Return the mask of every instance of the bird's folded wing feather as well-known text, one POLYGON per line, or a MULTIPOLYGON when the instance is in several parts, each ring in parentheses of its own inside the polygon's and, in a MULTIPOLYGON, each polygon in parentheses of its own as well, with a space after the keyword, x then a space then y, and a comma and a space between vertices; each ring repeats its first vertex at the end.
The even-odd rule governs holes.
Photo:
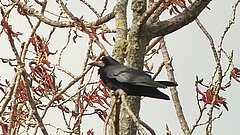
POLYGON ((107 72, 107 77, 116 79, 118 81, 122 83, 127 83, 133 85, 138 85, 142 86, 153 87, 157 88, 158 87, 162 88, 166 88, 166 85, 162 84, 158 82, 156 82, 152 79, 151 79, 149 75, 142 71, 138 70, 137 70, 120 65, 116 65, 118 66, 111 66, 111 67, 106 69, 107 71, 111 70, 111 72, 107 72))

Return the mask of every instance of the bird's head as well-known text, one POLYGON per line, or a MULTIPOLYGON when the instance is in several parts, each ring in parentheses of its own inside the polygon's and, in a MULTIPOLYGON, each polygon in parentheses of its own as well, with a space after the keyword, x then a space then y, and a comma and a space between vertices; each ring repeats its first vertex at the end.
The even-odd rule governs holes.
POLYGON ((109 56, 105 56, 101 58, 101 60, 93 62, 88 64, 89 65, 100 67, 104 67, 110 65, 120 64, 120 63, 111 57, 109 56))

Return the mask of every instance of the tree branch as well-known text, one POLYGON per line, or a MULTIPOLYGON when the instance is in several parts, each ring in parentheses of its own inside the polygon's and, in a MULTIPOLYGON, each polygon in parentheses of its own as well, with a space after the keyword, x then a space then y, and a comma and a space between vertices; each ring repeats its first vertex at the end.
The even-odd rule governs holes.
POLYGON ((95 21, 89 24, 90 25, 98 26, 102 24, 107 22, 115 17, 115 16, 114 12, 111 12, 106 15, 100 18, 99 18, 95 21))
POLYGON ((20 0, 12 0, 13 3, 17 3, 17 5, 21 7, 23 11, 27 13, 28 15, 33 16, 37 18, 43 22, 51 26, 58 27, 63 27, 61 28, 68 27, 73 27, 74 25, 74 24, 68 21, 58 21, 52 20, 44 16, 42 13, 35 9, 28 6, 24 3, 19 1, 20 0))
MULTIPOLYGON (((21 7, 22 10, 27 13, 27 15, 35 17, 40 20, 46 24, 50 25, 50 26, 62 28, 69 27, 74 27, 75 25, 75 23, 70 21, 65 21, 53 20, 43 15, 44 14, 35 9, 22 2, 21 2, 18 0, 12 0, 13 3, 17 3, 18 6, 21 7)), ((112 12, 104 16, 99 18, 95 21, 91 23, 85 25, 88 27, 91 27, 89 26, 93 25, 97 26, 107 22, 115 17, 114 13, 112 12)))
MULTIPOLYGON (((187 122, 184 115, 180 101, 178 96, 178 92, 176 88, 177 87, 174 87, 170 89, 176 113, 182 130, 184 134, 185 135, 191 135, 187 122)), ((162 39, 161 41, 162 45, 162 50, 161 48, 163 58, 165 62, 165 66, 167 70, 167 73, 169 80, 174 81, 175 81, 175 79, 173 71, 174 71, 171 63, 171 60, 168 53, 167 49, 165 45, 165 43, 162 39)))
POLYGON ((26 88, 26 91, 28 99, 30 105, 34 115, 36 117, 38 124, 38 128, 39 126, 41 130, 44 135, 48 135, 48 133, 43 123, 43 120, 40 116, 37 110, 37 108, 34 100, 31 93, 30 86, 29 87, 30 83, 27 77, 27 73, 26 73, 25 69, 22 69, 23 74, 22 72, 22 74, 24 81, 23 81, 26 88))
POLYGON ((167 20, 163 21, 159 21, 153 24, 148 25, 147 28, 148 34, 150 37, 150 39, 154 37, 161 36, 163 36, 171 33, 185 26, 195 20, 197 17, 210 2, 212 0, 196 0, 196 1, 181 13, 167 20))

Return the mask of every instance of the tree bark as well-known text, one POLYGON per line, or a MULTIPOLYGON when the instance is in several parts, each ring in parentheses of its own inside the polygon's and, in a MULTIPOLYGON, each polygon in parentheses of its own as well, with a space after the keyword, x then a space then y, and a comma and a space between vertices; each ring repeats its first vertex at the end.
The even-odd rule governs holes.
MULTIPOLYGON (((132 25, 129 32, 129 43, 127 47, 126 54, 127 65, 133 68, 139 69, 143 69, 144 56, 145 52, 146 45, 147 43, 144 37, 144 36, 140 34, 145 32, 139 32, 144 29, 140 29, 138 24, 137 23, 138 21, 146 10, 146 0, 133 0, 131 5, 132 13, 133 11, 133 16, 132 25)), ((120 121, 120 134, 123 135, 136 135, 137 128, 136 125, 131 117, 126 110, 122 107, 121 106, 120 121)), ((139 116, 140 104, 140 97, 132 96, 128 96, 127 99, 127 103, 130 108, 137 118, 139 116)))

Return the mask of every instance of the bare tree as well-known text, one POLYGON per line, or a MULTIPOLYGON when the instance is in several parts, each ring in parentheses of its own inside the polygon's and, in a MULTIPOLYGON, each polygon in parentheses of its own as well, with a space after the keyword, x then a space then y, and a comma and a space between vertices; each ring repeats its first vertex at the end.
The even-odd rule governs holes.
MULTIPOLYGON (((218 45, 197 17, 204 10, 211 9, 207 6, 212 0, 154 0, 119 0, 115 2, 106 0, 101 2, 80 0, 79 1, 59 0, 53 1, 41 0, 1 0, 0 4, 1 10, 1 24, 0 43, 6 48, 7 55, 0 54, 1 65, 7 69, 0 69, 0 77, 7 73, 7 79, 0 78, 1 101, 0 105, 1 127, 3 135, 28 134, 50 134, 81 134, 94 135, 94 130, 90 128, 85 132, 83 128, 83 119, 89 117, 102 120, 103 125, 103 134, 117 135, 156 134, 153 128, 139 118, 141 97, 127 96, 122 90, 118 91, 118 96, 110 91, 96 76, 96 68, 86 65, 91 61, 99 60, 101 56, 110 54, 120 62, 134 68, 153 73, 154 80, 165 66, 168 78, 175 82, 174 67, 165 42, 164 36, 172 33, 195 21, 208 40, 216 65, 212 75, 207 78, 196 77, 195 87, 197 104, 199 109, 199 115, 192 127, 187 122, 180 101, 176 87, 170 89, 177 117, 184 135, 191 135, 199 126, 205 126, 205 135, 211 135, 215 120, 221 118, 224 112, 213 113, 223 106, 228 110, 226 99, 221 94, 232 85, 232 80, 239 82, 240 69, 234 66, 233 59, 234 53, 226 51, 223 46, 226 35, 235 21, 239 0, 234 3, 232 9, 232 15, 221 37, 220 43, 218 45), (154 65, 155 70, 148 64, 150 60, 154 59, 160 52, 164 61, 159 65, 154 65), (56 119, 60 119, 61 123, 47 122, 53 112, 56 119), (158 19, 165 12, 169 12, 170 16, 167 20, 158 19), (70 54, 68 49, 78 53, 70 54), (228 63, 222 63, 223 59, 227 59, 228 63), (211 80, 208 85, 205 80, 211 80), (73 67, 80 70, 74 71, 73 67), (131 16, 131 22, 128 21, 131 16)), ((166 126, 167 134, 171 135, 171 129, 166 126)))

